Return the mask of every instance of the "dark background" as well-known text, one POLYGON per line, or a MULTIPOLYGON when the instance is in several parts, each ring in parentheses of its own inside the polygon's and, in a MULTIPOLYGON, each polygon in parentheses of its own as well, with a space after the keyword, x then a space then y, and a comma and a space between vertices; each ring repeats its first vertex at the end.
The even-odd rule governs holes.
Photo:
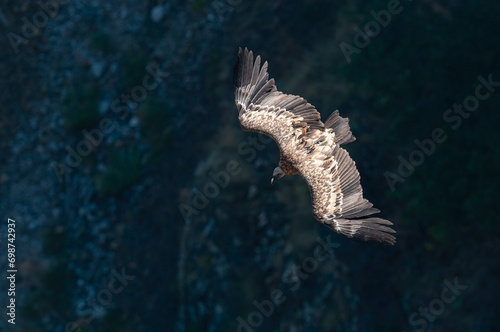
MULTIPOLYGON (((476 92, 480 76, 500 82, 499 4, 493 1, 402 1, 399 13, 348 61, 340 48, 342 42, 355 46, 356 27, 364 31, 366 23, 375 20, 370 11, 387 10, 388 1, 255 1, 245 0, 133 1, 68 1, 59 5, 44 23, 40 5, 30 1, 0 1, 0 136, 1 247, 6 249, 7 217, 16 220, 17 306, 15 327, 7 323, 5 313, 1 312, 0 329, 8 331, 70 331, 72 321, 75 331, 238 331, 274 331, 498 331, 500 227, 498 221, 500 86, 460 121, 442 118, 448 110, 476 92), (301 177, 285 177, 273 187, 268 183, 279 158, 275 143, 261 143, 259 136, 240 130, 232 87, 232 71, 239 46, 246 46, 269 61, 269 71, 281 91, 304 96, 325 118, 337 108, 350 122, 356 141, 345 146, 360 170, 364 194, 397 229, 397 244, 391 247, 353 241, 336 234, 313 219, 308 189, 301 177), (97 129, 104 118, 115 126, 89 153, 58 178, 56 166, 67 164, 68 149, 76 150, 86 131, 97 129), (447 139, 391 188, 387 180, 388 172, 397 175, 401 160, 423 156, 415 142, 430 139, 435 128, 442 128, 447 139), (138 94, 143 81, 155 63, 164 80, 145 95, 138 94), (324 262, 312 261, 319 239, 328 239, 337 246, 324 262), (287 299, 263 316, 253 302, 268 304, 274 289, 287 299), (39 33, 24 39, 23 26, 39 18, 39 33), (109 282, 117 289, 121 272, 135 277, 115 293, 110 293, 109 282), (121 99, 134 92, 143 100, 127 104, 121 99), (238 174, 221 175, 229 165, 237 165, 238 174), (465 285, 452 294, 447 283, 465 285), (311 263, 310 273, 293 269, 311 263), (208 187, 210 198, 199 198, 208 187), (431 307, 427 318, 419 311, 431 307)), ((1 308, 7 306, 6 251, 1 256, 1 308)))

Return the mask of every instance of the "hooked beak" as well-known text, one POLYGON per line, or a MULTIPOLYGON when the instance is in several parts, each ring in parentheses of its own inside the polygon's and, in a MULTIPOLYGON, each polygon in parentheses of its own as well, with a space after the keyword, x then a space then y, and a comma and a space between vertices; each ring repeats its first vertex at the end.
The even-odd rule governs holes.
POLYGON ((274 179, 276 178, 272 177, 271 181, 271 185, 273 185, 274 179))

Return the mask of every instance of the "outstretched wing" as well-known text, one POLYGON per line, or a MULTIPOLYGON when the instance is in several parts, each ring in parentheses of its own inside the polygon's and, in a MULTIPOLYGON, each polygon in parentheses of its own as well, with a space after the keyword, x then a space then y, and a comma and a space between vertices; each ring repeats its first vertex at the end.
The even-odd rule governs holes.
POLYGON ((363 240, 370 240, 390 244, 395 244, 394 230, 388 227, 393 224, 386 219, 367 217, 380 211, 363 197, 359 173, 354 162, 350 157, 347 151, 340 147, 340 144, 351 142, 354 138, 350 132, 346 119, 340 117, 336 110, 325 123, 326 128, 317 138, 305 140, 314 141, 299 152, 303 156, 296 167, 307 182, 312 196, 313 214, 316 219, 337 232, 346 236, 363 240))
POLYGON ((378 218, 365 218, 370 215, 379 212, 363 197, 358 173, 355 164, 344 149, 340 148, 340 144, 351 142, 355 139, 350 130, 347 119, 340 117, 337 110, 327 119, 325 125, 320 119, 320 115, 314 107, 301 97, 278 92, 274 80, 269 78, 267 61, 261 66, 260 55, 254 60, 252 51, 240 49, 234 73, 235 93, 235 101, 238 108, 240 124, 244 130, 262 133, 272 137, 280 148, 281 157, 294 167, 306 180, 310 189, 313 203, 313 213, 316 219, 336 231, 349 237, 395 244, 395 238, 390 234, 395 232, 387 226, 392 225, 389 221, 378 218))
POLYGON ((267 70, 268 65, 266 61, 261 67, 260 55, 254 60, 252 51, 244 50, 240 48, 234 72, 235 100, 239 113, 239 121, 244 130, 265 134, 273 138, 279 146, 282 156, 293 158, 294 154, 293 146, 299 144, 299 137, 305 134, 310 135, 313 130, 324 130, 324 125, 321 121, 319 112, 304 99, 298 96, 284 94, 277 90, 274 79, 270 79, 267 70))

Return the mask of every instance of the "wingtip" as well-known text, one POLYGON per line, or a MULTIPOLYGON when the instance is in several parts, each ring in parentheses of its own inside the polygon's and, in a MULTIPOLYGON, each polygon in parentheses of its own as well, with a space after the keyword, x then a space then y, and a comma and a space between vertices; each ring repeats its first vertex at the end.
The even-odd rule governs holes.
POLYGON ((394 245, 396 242, 396 237, 392 234, 396 234, 396 231, 388 226, 393 224, 389 221, 384 219, 378 218, 347 219, 342 218, 343 219, 335 219, 337 223, 330 223, 322 222, 328 227, 341 234, 353 239, 365 241, 371 241, 384 244, 394 245))
POLYGON ((389 241, 382 242, 383 244, 393 246, 396 244, 396 239, 394 238, 389 241))

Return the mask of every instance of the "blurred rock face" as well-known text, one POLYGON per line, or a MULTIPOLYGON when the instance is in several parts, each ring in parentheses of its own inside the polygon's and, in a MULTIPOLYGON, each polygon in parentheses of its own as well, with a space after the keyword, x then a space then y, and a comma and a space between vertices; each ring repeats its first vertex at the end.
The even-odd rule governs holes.
POLYGON ((33 3, 28 1, 0 2, 0 16, 7 38, 1 38, 0 141, 0 210, 16 221, 19 269, 16 281, 17 325, 28 331, 86 330, 91 331, 216 331, 224 330, 329 331, 405 330, 429 328, 436 330, 495 330, 497 290, 495 286, 498 223, 496 199, 499 137, 493 107, 500 101, 496 87, 467 118, 452 110, 474 92, 480 76, 498 82, 498 43, 489 35, 497 29, 498 6, 468 3, 399 2, 402 11, 391 16, 391 21, 347 62, 340 46, 343 41, 354 46, 356 32, 389 7, 389 2, 334 4, 330 2, 193 1, 143 3, 127 1, 78 1, 33 3), (348 118, 358 142, 348 146, 364 180, 365 193, 400 227, 401 240, 393 250, 344 241, 311 218, 309 189, 300 178, 283 179, 273 188, 268 179, 279 159, 276 145, 239 129, 232 87, 232 70, 239 45, 253 48, 272 64, 269 70, 282 91, 302 95, 325 116, 338 107, 348 118), (448 136, 412 173, 391 190, 382 174, 397 171, 400 156, 407 156, 438 127, 448 136), (464 288, 451 304, 446 290, 456 280, 464 288), (134 277, 119 293, 114 271, 134 277), (444 113, 462 119, 445 122, 444 113), (183 215, 182 204, 192 209, 183 215))

